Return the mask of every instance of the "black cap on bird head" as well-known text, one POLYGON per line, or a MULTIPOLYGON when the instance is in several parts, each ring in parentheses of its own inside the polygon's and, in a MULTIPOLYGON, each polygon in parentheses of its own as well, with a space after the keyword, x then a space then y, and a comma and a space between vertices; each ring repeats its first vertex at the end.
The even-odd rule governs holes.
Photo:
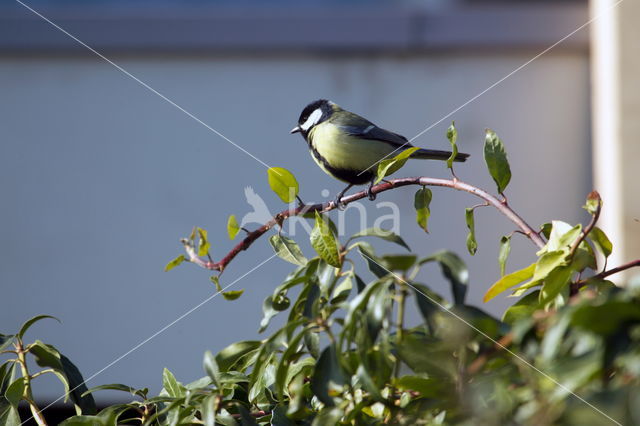
POLYGON ((303 110, 298 120, 298 125, 291 130, 291 133, 301 132, 304 136, 310 131, 312 127, 326 120, 333 113, 336 108, 338 108, 336 104, 326 99, 320 99, 308 104, 303 110))

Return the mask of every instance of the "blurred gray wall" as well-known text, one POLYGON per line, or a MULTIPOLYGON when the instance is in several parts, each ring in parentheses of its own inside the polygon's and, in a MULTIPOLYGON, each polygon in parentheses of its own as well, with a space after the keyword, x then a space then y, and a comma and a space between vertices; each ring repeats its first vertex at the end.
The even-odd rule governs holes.
MULTIPOLYGON (((52 343, 75 362, 87 378, 210 296, 214 290, 207 272, 188 264, 164 274, 165 263, 182 252, 178 239, 188 235, 194 224, 208 229, 216 259, 232 247, 225 228, 229 213, 240 217, 251 210, 244 200, 243 189, 250 184, 274 211, 285 207, 268 188, 265 167, 90 52, 82 51, 23 54, 12 50, 0 55, 0 283, 2 290, 1 333, 14 332, 25 319, 40 313, 56 315, 63 322, 38 324, 29 335, 52 343)), ((343 185, 327 177, 314 165, 300 136, 288 133, 306 102, 324 96, 384 127, 412 137, 536 55, 541 50, 526 45, 520 49, 474 49, 361 52, 300 51, 176 54, 109 53, 112 60, 271 166, 286 167, 298 177, 304 201, 323 201, 321 191, 328 188, 332 197, 343 185)), ((414 141, 417 145, 447 150, 446 128, 454 118, 460 134, 459 149, 472 155, 469 162, 456 166, 458 177, 493 191, 494 186, 481 159, 484 129, 491 126, 505 141, 514 176, 507 192, 511 205, 534 226, 555 218, 573 222, 586 219, 580 207, 591 188, 588 57, 585 49, 559 47, 538 59, 414 141)), ((184 383, 202 376, 201 357, 207 348, 214 352, 237 340, 256 339, 262 301, 292 268, 276 258, 233 285, 246 291, 237 302, 214 298, 97 376, 88 385, 118 382, 160 390, 162 367, 170 368, 184 383)), ((498 314, 512 301, 503 298, 484 305, 481 297, 498 276, 497 253, 500 236, 513 230, 511 223, 490 208, 476 210, 478 252, 474 258, 465 249, 464 207, 479 202, 468 194, 434 188, 429 234, 422 233, 414 222, 412 187, 381 194, 375 203, 367 203, 369 224, 389 209, 376 209, 376 203, 392 201, 402 208, 401 234, 416 253, 427 254, 444 248, 459 252, 471 269, 469 302, 498 314)), ((220 280, 224 286, 273 254, 265 237, 233 262, 220 280)), ((516 234, 507 270, 525 266, 534 258, 535 246, 516 234)), ((443 163, 411 161, 398 175, 449 176, 443 163)), ((448 297, 448 289, 434 267, 421 274, 420 280, 448 297)), ((39 397, 48 401, 61 395, 62 387, 46 380, 36 388, 39 397)), ((349 233, 358 231, 358 211, 352 210, 348 226, 349 233)), ((307 257, 313 256, 305 235, 297 235, 307 257)), ((397 252, 402 249, 378 243, 380 252, 397 252)))

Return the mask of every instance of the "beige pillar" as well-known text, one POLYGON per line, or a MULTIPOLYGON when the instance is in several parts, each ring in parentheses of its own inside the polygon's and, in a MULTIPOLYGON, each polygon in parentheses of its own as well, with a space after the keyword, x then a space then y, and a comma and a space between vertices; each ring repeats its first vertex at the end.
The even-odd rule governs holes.
MULTIPOLYGON (((613 241, 614 251, 608 266, 616 266, 629 261, 640 258, 640 0, 591 0, 591 16, 594 20, 591 25, 592 54, 593 112, 593 147, 594 185, 605 201, 600 225, 613 241)), ((626 279, 640 272, 632 269, 626 275, 626 279)))

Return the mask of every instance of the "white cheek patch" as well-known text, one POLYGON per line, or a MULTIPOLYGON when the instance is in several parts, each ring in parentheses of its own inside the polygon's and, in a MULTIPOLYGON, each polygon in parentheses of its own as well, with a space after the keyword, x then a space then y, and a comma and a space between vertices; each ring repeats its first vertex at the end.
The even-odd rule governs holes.
POLYGON ((319 108, 313 111, 313 112, 304 123, 300 126, 302 130, 307 131, 313 126, 318 123, 322 115, 322 110, 319 108))

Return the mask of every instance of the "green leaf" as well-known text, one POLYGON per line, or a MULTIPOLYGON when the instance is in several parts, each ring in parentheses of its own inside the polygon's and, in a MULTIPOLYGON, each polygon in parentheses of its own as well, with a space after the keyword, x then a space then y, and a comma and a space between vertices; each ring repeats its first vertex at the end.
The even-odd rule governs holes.
POLYGON ((395 384, 397 388, 401 390, 416 391, 420 393, 420 397, 425 398, 437 398, 442 394, 443 388, 442 383, 436 379, 417 376, 411 376, 407 375, 396 379, 395 384))
POLYGON ((164 389, 170 397, 176 398, 185 397, 185 388, 178 382, 173 374, 165 367, 163 370, 163 387, 164 389))
POLYGON ((310 235, 310 241, 312 246, 321 258, 330 265, 336 267, 341 267, 341 260, 337 240, 327 223, 317 211, 315 213, 315 225, 310 235))
POLYGON ((14 379, 14 372, 16 363, 10 362, 4 362, 0 367, 0 407, 2 403, 2 396, 6 391, 10 384, 14 379))
POLYGON ((330 301, 333 304, 338 304, 343 302, 347 300, 351 292, 353 285, 351 276, 348 275, 335 287, 332 293, 330 301))
POLYGON ((364 364, 360 364, 357 369, 355 376, 357 381, 355 382, 361 385, 363 389, 369 393, 374 400, 381 401, 384 399, 381 394, 380 390, 374 381, 371 373, 367 369, 364 364))
POLYGON ((229 216, 227 224, 227 232, 230 240, 234 240, 240 230, 240 228, 235 216, 233 214, 229 216))
POLYGON ((535 271, 532 280, 533 282, 540 281, 546 278, 550 272, 556 268, 565 264, 566 262, 566 252, 562 250, 558 250, 556 251, 551 251, 543 254, 537 261, 535 271))
POLYGON ((491 176, 496 183, 498 192, 502 193, 508 185, 511 178, 511 172, 504 147, 503 143, 496 133, 489 129, 486 130, 484 149, 484 158, 491 176))
POLYGON ((35 358, 37 364, 42 367, 48 367, 52 368, 65 387, 66 393, 80 411, 85 414, 95 414, 97 411, 95 402, 92 394, 84 395, 87 390, 84 380, 78 368, 64 355, 54 347, 37 340, 31 345, 30 352, 35 358))
POLYGON ((304 255, 296 242, 289 238, 278 234, 276 234, 270 237, 269 241, 275 252, 279 257, 286 261, 296 265, 302 266, 306 265, 308 261, 304 255))
POLYGON ((205 426, 215 426, 216 420, 216 401, 219 396, 212 394, 203 399, 200 409, 202 416, 202 421, 205 426))
POLYGON ((552 221, 551 229, 549 233, 547 244, 538 253, 539 256, 545 252, 549 252, 561 250, 565 250, 581 235, 581 225, 579 224, 573 227, 569 224, 565 222, 555 220, 557 221, 552 221))
POLYGON ((223 372, 229 371, 240 359, 252 352, 260 348, 262 342, 253 340, 251 341, 242 341, 231 344, 225 348, 216 355, 216 361, 220 371, 223 372))
POLYGON ((340 393, 344 385, 348 384, 349 380, 342 367, 339 360, 337 350, 335 344, 332 344, 323 350, 317 362, 316 367, 311 382, 311 389, 318 399, 327 406, 334 406, 335 402, 333 397, 340 393))
POLYGON ((25 387, 25 382, 24 378, 20 377, 13 382, 9 386, 5 391, 4 395, 8 402, 13 406, 17 408, 20 401, 22 400, 25 387))
POLYGON ((260 323, 260 326, 258 332, 261 333, 267 328, 271 320, 279 311, 274 306, 273 296, 268 296, 263 302, 262 308, 263 312, 263 317, 260 323))
POLYGON ((572 325, 579 327, 589 332, 604 335, 611 335, 622 329, 623 325, 632 322, 636 323, 640 321, 640 306, 635 302, 610 301, 601 305, 593 306, 588 305, 578 307, 573 313, 571 320, 572 325))
POLYGON ((275 294, 272 296, 273 304, 273 308, 278 311, 283 311, 287 309, 290 305, 290 299, 285 295, 287 294, 283 292, 281 293, 275 294))
POLYGON ((296 423, 287 417, 286 413, 288 408, 284 405, 278 405, 273 409, 271 419, 269 424, 277 426, 296 426, 296 423))
POLYGON ((340 421, 344 414, 343 410, 337 407, 327 406, 322 408, 318 414, 317 414, 312 423, 311 426, 317 426, 336 425, 340 424, 340 421))
POLYGON ((511 236, 503 236, 500 241, 500 245, 498 258, 500 269, 500 273, 503 277, 505 273, 506 264, 511 248, 511 236))
POLYGON ((172 260, 165 266, 164 270, 165 272, 169 271, 175 267, 179 265, 185 260, 185 256, 183 255, 179 255, 179 256, 172 260))
POLYGON ((381 258, 377 258, 371 245, 362 241, 357 243, 358 251, 363 258, 366 262, 369 270, 377 277, 380 278, 385 276, 390 273, 382 266, 383 262, 381 258))
POLYGON ((427 226, 430 215, 430 210, 429 206, 432 199, 432 192, 428 187, 423 187, 417 191, 414 198, 414 207, 416 211, 416 221, 421 228, 426 232, 428 232, 428 228, 427 226))
POLYGON ((305 335, 309 332, 309 328, 305 327, 301 332, 291 339, 289 340, 287 349, 285 350, 280 359, 276 368, 275 383, 275 390, 280 399, 284 399, 284 390, 288 383, 284 383, 287 377, 289 369, 295 365, 296 361, 299 356, 298 352, 301 342, 305 335))
POLYGON ((559 266, 553 270, 545 277, 544 282, 539 295, 540 304, 544 305, 553 301, 553 300, 562 290, 568 283, 574 271, 570 266, 559 266))
POLYGON ((370 340, 374 341, 379 331, 384 312, 388 310, 388 305, 383 299, 381 302, 381 294, 388 294, 388 289, 393 281, 391 275, 368 284, 364 290, 351 300, 346 307, 347 314, 344 320, 344 329, 343 333, 348 340, 352 340, 354 335, 362 330, 362 318, 366 319, 367 332, 370 340))
POLYGON ((130 393, 130 394, 139 396, 145 400, 148 393, 148 388, 138 389, 134 388, 130 386, 122 384, 106 384, 93 387, 84 392, 82 395, 83 396, 102 390, 114 390, 126 392, 130 393))
POLYGON ((23 324, 20 329, 16 336, 20 339, 22 339, 27 330, 35 323, 43 319, 49 318, 58 321, 60 324, 60 320, 58 318, 48 315, 39 315, 30 319, 23 324))
POLYGON ((536 290, 521 298, 521 299, 506 310, 503 316, 502 321, 508 324, 513 324, 522 320, 531 318, 534 312, 538 309, 539 303, 538 304, 540 290, 536 290))
POLYGON ((536 268, 536 262, 527 267, 504 276, 490 287, 483 297, 483 302, 487 302, 499 294, 516 285, 532 277, 536 268))
POLYGON ((243 288, 242 290, 238 290, 223 292, 222 295, 223 296, 225 300, 232 301, 237 299, 243 294, 244 290, 243 288))
POLYGON ((383 285, 378 287, 372 292, 367 304, 365 313, 367 328, 371 342, 375 342, 383 325, 383 321, 388 318, 391 308, 392 295, 390 293, 388 285, 383 285))
POLYGON ((99 417, 97 416, 78 415, 68 418, 59 424, 59 426, 108 426, 115 423, 108 423, 99 417))
POLYGON ((453 120, 452 123, 447 130, 446 136, 450 143, 452 148, 452 152, 451 156, 447 159, 446 163, 448 168, 451 169, 454 161, 458 153, 457 143, 457 130, 455 127, 455 123, 453 120))
POLYGON ((220 386, 220 371, 217 363, 215 358, 211 352, 207 350, 204 355, 203 363, 203 367, 208 376, 210 377, 214 384, 219 390, 220 386))
POLYGON ((605 233, 598 227, 594 227, 590 232, 588 236, 594 244, 597 250, 606 258, 611 255, 613 247, 611 242, 605 233))
POLYGON ((466 243, 468 251, 471 255, 475 255, 477 248, 477 243, 475 237, 475 229, 474 212, 474 208, 465 208, 465 218, 466 224, 469 230, 469 234, 467 236, 466 243))
POLYGON ((444 250, 419 261, 420 265, 432 261, 436 261, 440 264, 442 272, 445 277, 450 282, 453 298, 455 304, 464 304, 469 276, 468 270, 465 264, 459 256, 452 252, 444 250))
POLYGON ((240 416, 241 426, 258 426, 258 424, 249 411, 243 405, 239 404, 238 406, 238 410, 240 414, 240 416))
POLYGON ((376 184, 386 177, 394 173, 399 170, 403 166, 413 153, 420 149, 419 147, 412 147, 404 150, 392 158, 383 160, 378 163, 377 173, 376 184))
POLYGON ((268 181, 271 188, 279 197, 284 203, 290 203, 294 201, 299 191, 299 185, 294 175, 286 169, 278 167, 272 167, 267 170, 268 176, 268 181))
POLYGON ((581 241, 576 250, 574 254, 573 258, 570 259, 572 268, 576 271, 582 271, 587 268, 592 268, 590 269, 597 270, 597 266, 595 254, 590 244, 586 241, 581 241))
POLYGON ((382 264, 386 269, 391 270, 402 271, 406 271, 410 268, 415 264, 417 259, 416 255, 408 254, 403 255, 386 255, 381 258, 382 264))
POLYGON ((443 305, 443 301, 441 297, 433 292, 427 287, 421 284, 411 283, 410 287, 411 287, 415 294, 416 303, 423 318, 430 331, 433 333, 435 329, 435 324, 433 320, 433 315, 440 310, 440 306, 436 303, 443 305))
POLYGON ((303 319, 288 321, 284 327, 280 329, 262 343, 255 358, 250 378, 250 385, 248 397, 250 401, 255 402, 260 395, 264 395, 266 388, 270 387, 275 381, 275 371, 276 353, 281 347, 285 345, 288 338, 297 328, 307 321, 303 319))
POLYGON ((410 247, 406 243, 400 236, 396 234, 391 231, 376 227, 372 227, 364 230, 355 234, 350 237, 349 241, 356 238, 363 237, 372 236, 380 238, 386 241, 392 242, 397 244, 405 248, 410 252, 410 247))
POLYGON ((22 421, 20 417, 19 412, 17 408, 11 405, 5 405, 7 406, 0 405, 0 424, 10 426, 17 426, 22 424, 22 421))
POLYGON ((0 334, 0 352, 4 350, 9 346, 10 346, 13 341, 15 337, 15 335, 5 335, 1 333, 0 334))
POLYGON ((210 244, 208 240, 208 234, 206 230, 202 228, 197 228, 197 229, 199 236, 199 243, 198 256, 206 256, 209 252, 210 248, 210 244))

